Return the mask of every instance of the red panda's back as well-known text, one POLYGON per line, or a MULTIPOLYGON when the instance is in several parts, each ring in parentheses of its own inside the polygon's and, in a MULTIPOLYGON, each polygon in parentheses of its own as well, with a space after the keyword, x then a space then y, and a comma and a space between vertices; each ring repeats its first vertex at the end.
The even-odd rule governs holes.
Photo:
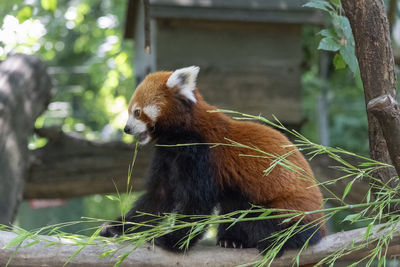
MULTIPOLYGON (((229 130, 224 142, 238 143, 233 146, 221 146, 211 149, 213 156, 213 160, 218 161, 217 166, 219 166, 217 171, 216 177, 220 185, 238 188, 246 195, 252 203, 269 207, 274 208, 288 209, 306 211, 317 210, 321 208, 322 204, 322 195, 314 179, 313 173, 307 161, 298 149, 281 133, 273 128, 252 122, 234 121, 229 119, 229 130)), ((315 219, 323 214, 310 215, 309 221, 315 219)))

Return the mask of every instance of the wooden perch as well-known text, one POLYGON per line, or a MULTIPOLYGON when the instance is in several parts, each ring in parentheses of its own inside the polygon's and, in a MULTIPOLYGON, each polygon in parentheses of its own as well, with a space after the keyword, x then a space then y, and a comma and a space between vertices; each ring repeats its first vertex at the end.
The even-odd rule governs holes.
MULTIPOLYGON (((32 151, 32 162, 24 193, 24 199, 41 198, 68 198, 100 193, 126 192, 128 168, 131 163, 135 145, 130 145, 119 142, 103 142, 91 141, 73 133, 65 133, 58 129, 50 128, 36 130, 37 134, 48 139, 47 145, 37 150, 32 151)), ((131 180, 134 191, 144 190, 145 177, 152 154, 152 146, 146 146, 140 149, 134 166, 131 180)), ((329 167, 339 165, 334 160, 324 155, 315 158, 310 162, 315 175, 321 183, 344 175, 342 171, 329 167)), ((353 185, 352 193, 346 197, 346 201, 350 204, 360 203, 364 197, 369 187, 368 183, 359 182, 353 185)), ((341 196, 348 180, 340 180, 336 184, 328 186, 336 195, 341 196)), ((346 161, 356 165, 353 158, 346 158, 346 161)), ((326 198, 333 196, 323 190, 326 198)))
POLYGON ((387 145, 391 159, 397 171, 398 175, 400 175, 400 113, 398 104, 396 100, 390 95, 386 95, 388 94, 372 99, 367 106, 367 110, 371 112, 378 120, 381 126, 387 145))
MULTIPOLYGON (((247 263, 251 263, 262 258, 256 249, 224 249, 204 242, 192 248, 187 254, 174 254, 148 244, 143 245, 130 254, 121 266, 234 266, 247 263)), ((43 237, 49 240, 60 242, 60 245, 46 246, 46 242, 42 241, 29 247, 23 247, 33 240, 25 240, 23 244, 18 250, 11 262, 11 266, 62 266, 80 246, 71 246, 71 241, 54 237, 43 237)), ((363 236, 367 229, 363 228, 350 231, 333 234, 322 239, 320 243, 305 250, 300 257, 300 264, 306 264, 315 263, 338 250, 344 250, 344 255, 352 245, 356 246, 364 243, 363 236)), ((67 266, 111 266, 119 260, 118 256, 125 252, 134 249, 132 245, 123 245, 115 243, 111 242, 106 245, 87 245, 67 266), (100 259, 101 254, 113 248, 122 248, 119 252, 100 259)), ((4 246, 17 236, 13 233, 0 231, 0 252, 0 265, 4 266, 8 259, 15 251, 16 247, 4 249, 4 246)), ((337 261, 353 261, 358 260, 370 254, 370 250, 377 244, 371 243, 368 247, 360 249, 342 257, 337 261)), ((400 231, 395 231, 388 247, 387 256, 400 254, 400 231)), ((298 251, 287 251, 280 258, 276 258, 272 266, 290 266, 298 251)), ((388 233, 388 229, 379 232, 380 225, 372 227, 370 240, 388 233)))

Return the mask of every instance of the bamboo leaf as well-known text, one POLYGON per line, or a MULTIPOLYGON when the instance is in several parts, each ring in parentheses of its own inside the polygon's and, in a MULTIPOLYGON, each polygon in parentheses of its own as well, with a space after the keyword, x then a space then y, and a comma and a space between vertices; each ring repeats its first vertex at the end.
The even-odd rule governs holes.
POLYGON ((23 247, 26 248, 34 245, 40 242, 39 240, 35 240, 31 242, 30 242, 23 247))
POLYGON ((358 214, 352 214, 348 215, 342 220, 343 222, 348 221, 353 222, 351 223, 355 222, 358 218, 360 218, 361 215, 357 213, 358 214))
POLYGON ((117 197, 113 195, 106 195, 107 198, 113 201, 118 201, 121 200, 117 197))
POLYGON ((343 194, 342 199, 343 201, 344 199, 350 191, 353 184, 355 180, 353 180, 349 182, 346 187, 343 194))
POLYGON ((111 254, 112 253, 116 251, 113 249, 111 249, 103 253, 98 257, 100 258, 104 258, 111 254))
POLYGON ((287 223, 290 222, 293 218, 294 217, 290 217, 285 219, 281 222, 283 223, 287 223))
POLYGON ((366 239, 370 236, 372 235, 371 230, 372 230, 373 222, 371 222, 368 226, 364 235, 364 239, 366 239))
POLYGON ((120 265, 126 258, 131 252, 132 254, 132 250, 128 250, 130 251, 127 251, 120 255, 120 259, 115 263, 114 267, 119 267, 120 265))
POLYGON ((371 190, 368 190, 368 192, 366 198, 366 202, 369 203, 370 202, 371 194, 371 190))
POLYGON ((32 235, 28 232, 22 234, 17 236, 4 246, 4 248, 8 248, 12 247, 16 245, 19 245, 26 239, 30 236, 32 235))
POLYGON ((83 245, 79 247, 68 259, 63 266, 65 266, 78 254, 84 249, 86 245, 83 245))

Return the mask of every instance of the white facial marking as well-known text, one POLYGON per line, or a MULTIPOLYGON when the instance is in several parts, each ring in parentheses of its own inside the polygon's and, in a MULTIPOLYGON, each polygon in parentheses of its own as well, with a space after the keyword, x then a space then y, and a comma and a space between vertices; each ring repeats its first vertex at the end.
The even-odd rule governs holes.
POLYGON ((151 139, 149 135, 147 135, 145 139, 141 141, 139 141, 140 146, 141 145, 144 145, 150 142, 151 139))
POLYGON ((133 114, 135 110, 137 105, 135 102, 132 106, 131 111, 133 114))
POLYGON ((143 112, 153 121, 157 121, 156 120, 160 113, 160 109, 155 105, 148 105, 143 108, 143 112))
POLYGON ((172 88, 176 87, 179 89, 179 93, 184 96, 188 99, 195 103, 197 102, 193 92, 196 86, 196 81, 200 68, 197 66, 189 66, 191 67, 182 68, 177 70, 173 72, 166 83, 167 87, 172 88))
POLYGON ((135 118, 131 115, 129 115, 128 120, 126 124, 126 125, 132 129, 132 133, 134 134, 141 133, 147 130, 147 125, 143 122, 142 121, 135 118))

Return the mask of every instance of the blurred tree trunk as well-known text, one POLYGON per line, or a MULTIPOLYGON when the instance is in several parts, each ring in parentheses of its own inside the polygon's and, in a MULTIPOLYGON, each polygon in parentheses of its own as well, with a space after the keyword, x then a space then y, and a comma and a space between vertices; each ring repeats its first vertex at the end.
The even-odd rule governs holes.
MULTIPOLYGON (((386 95, 391 96, 392 99, 396 99, 396 78, 394 68, 394 60, 390 38, 388 19, 387 19, 383 0, 342 0, 342 6, 350 22, 355 41, 355 45, 356 55, 358 59, 361 76, 363 82, 366 105, 376 98, 386 95)), ((385 124, 381 125, 382 117, 378 120, 372 108, 367 109, 369 133, 370 155, 372 159, 385 163, 399 165, 395 167, 400 173, 400 162, 397 160, 400 154, 400 150, 388 150, 389 147, 397 145, 389 142, 399 142, 400 140, 384 135, 391 133, 390 128, 396 128, 396 120, 387 119, 385 124)), ((394 188, 397 184, 390 179, 397 175, 396 170, 392 168, 384 168, 375 174, 375 177, 394 188)), ((391 110, 394 116, 398 113, 397 102, 391 110)))
POLYGON ((13 221, 19 203, 22 199, 24 180, 27 174, 29 167, 29 163, 28 138, 32 135, 36 118, 44 111, 50 99, 51 81, 46 71, 46 67, 40 60, 33 56, 17 54, 9 57, 0 64, 0 224, 8 224, 13 221))

